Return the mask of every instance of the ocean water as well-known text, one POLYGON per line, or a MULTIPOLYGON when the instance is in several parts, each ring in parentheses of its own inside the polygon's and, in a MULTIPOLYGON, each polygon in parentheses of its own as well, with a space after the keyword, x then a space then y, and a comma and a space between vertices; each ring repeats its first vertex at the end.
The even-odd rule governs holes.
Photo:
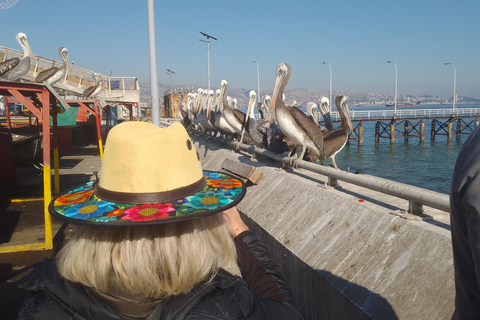
MULTIPOLYGON (((356 141, 348 143, 336 157, 336 162, 339 168, 352 172, 363 173, 387 179, 420 187, 434 191, 448 194, 454 166, 461 148, 468 135, 462 135, 458 141, 455 136, 448 143, 446 135, 437 135, 434 142, 430 140, 431 126, 431 120, 424 120, 425 126, 425 141, 421 144, 419 138, 411 138, 406 143, 403 138, 396 139, 392 145, 387 138, 380 138, 380 143, 375 143, 375 122, 364 122, 364 143, 361 148, 356 141)), ((364 106, 350 108, 350 111, 379 110, 388 109, 383 107, 373 107, 364 106)), ((443 108, 452 109, 452 105, 427 105, 419 107, 425 109, 434 109, 443 108)), ((458 108, 478 108, 480 105, 457 105, 458 108)), ((326 160, 326 164, 331 164, 330 160, 326 160)))

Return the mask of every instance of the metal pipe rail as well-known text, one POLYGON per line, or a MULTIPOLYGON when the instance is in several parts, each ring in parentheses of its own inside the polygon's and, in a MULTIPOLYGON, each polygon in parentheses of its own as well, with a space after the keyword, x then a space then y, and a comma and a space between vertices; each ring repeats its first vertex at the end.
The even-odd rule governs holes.
MULTIPOLYGON (((110 95, 112 90, 122 90, 122 94, 127 90, 140 90, 138 80, 136 77, 112 77, 99 74, 100 75, 100 79, 104 81, 103 85, 110 95)), ((87 87, 93 85, 94 81, 93 74, 96 72, 72 65, 70 65, 64 79, 78 88, 82 86, 87 87)), ((42 71, 55 66, 61 65, 63 62, 52 59, 36 55, 33 55, 33 58, 31 62, 31 75, 33 79, 42 71)), ((13 57, 21 58, 23 55, 23 51, 0 46, 0 62, 2 62, 13 57)))
MULTIPOLYGON (((450 212, 449 196, 448 195, 409 185, 377 177, 365 175, 359 175, 329 167, 301 160, 297 160, 298 167, 327 176, 329 180, 328 184, 334 186, 337 184, 337 180, 339 180, 369 189, 407 200, 409 201, 409 212, 419 216, 423 211, 423 205, 444 211, 450 212)), ((292 158, 281 154, 276 154, 267 150, 253 146, 233 141, 218 138, 232 147, 254 154, 260 155, 290 165, 292 158)))
MULTIPOLYGON (((421 119, 426 118, 430 119, 435 118, 448 118, 452 116, 452 111, 450 107, 449 109, 419 109, 397 110, 396 119, 421 119)), ((350 115, 352 120, 379 120, 392 119, 394 116, 394 110, 355 111, 351 110, 350 115)), ((454 116, 469 117, 476 117, 480 116, 480 108, 457 108, 454 116)), ((341 119, 338 112, 331 112, 332 121, 340 121, 341 119)))

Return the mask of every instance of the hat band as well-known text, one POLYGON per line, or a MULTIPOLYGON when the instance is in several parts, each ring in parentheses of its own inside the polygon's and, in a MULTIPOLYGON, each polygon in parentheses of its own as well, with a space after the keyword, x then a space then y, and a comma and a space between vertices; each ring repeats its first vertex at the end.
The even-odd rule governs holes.
POLYGON ((117 203, 143 204, 170 201, 182 198, 200 191, 206 186, 206 182, 204 178, 201 178, 200 180, 190 185, 173 190, 159 192, 143 193, 134 193, 120 192, 108 190, 101 187, 96 182, 95 189, 95 194, 98 198, 117 203))

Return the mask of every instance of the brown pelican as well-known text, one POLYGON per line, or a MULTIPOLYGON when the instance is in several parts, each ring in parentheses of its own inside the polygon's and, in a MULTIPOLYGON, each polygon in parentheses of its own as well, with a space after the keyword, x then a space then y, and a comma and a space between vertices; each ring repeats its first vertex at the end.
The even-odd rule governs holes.
POLYGON ((319 125, 318 116, 317 112, 318 108, 317 104, 314 102, 308 102, 306 108, 306 113, 310 119, 316 123, 318 125, 319 125))
POLYGON ((235 129, 227 122, 224 112, 225 112, 224 107, 225 104, 229 105, 228 104, 226 101, 227 87, 228 84, 226 80, 222 80, 219 101, 216 112, 215 113, 215 122, 214 122, 216 127, 225 134, 230 134, 228 135, 234 134, 236 133, 235 129), (223 113, 222 111, 223 108, 223 113))
POLYGON ((228 96, 228 83, 226 80, 222 80, 221 84, 224 89, 223 98, 223 106, 225 119, 230 126, 241 136, 242 128, 244 126, 246 115, 242 112, 230 106, 228 103, 227 94, 228 96))
POLYGON ((265 147, 266 145, 264 139, 264 135, 258 131, 257 126, 257 122, 254 115, 254 107, 256 103, 256 93, 253 89, 249 94, 249 101, 246 116, 246 123, 241 136, 240 143, 242 143, 244 133, 246 132, 251 141, 258 147, 265 147))
POLYGON ((68 66, 69 68, 68 52, 67 48, 63 47, 59 47, 59 54, 63 61, 63 63, 58 67, 54 67, 47 69, 43 71, 38 74, 35 80, 36 83, 41 83, 45 82, 50 85, 54 84, 61 80, 65 76, 68 66))
POLYGON ((329 99, 325 97, 321 97, 318 101, 318 108, 324 120, 324 127, 325 127, 327 131, 333 130, 333 124, 331 118, 329 99))
POLYGON ((291 71, 290 64, 282 63, 277 66, 276 73, 277 75, 272 99, 271 114, 274 113, 278 126, 284 135, 292 141, 297 147, 297 151, 301 150, 296 160, 302 159, 307 149, 314 153, 318 158, 323 158, 323 134, 318 126, 304 113, 295 107, 286 107, 282 97, 283 91, 289 79, 291 71))
POLYGON ((324 120, 324 126, 320 127, 321 130, 324 134, 328 132, 333 129, 333 124, 331 120, 330 108, 328 102, 328 98, 322 97, 319 101, 320 108, 316 103, 312 102, 308 102, 306 108, 306 113, 310 119, 319 125, 318 116, 318 110, 321 113, 324 120))
POLYGON ((101 92, 103 80, 100 80, 100 78, 99 74, 95 73, 93 73, 94 82, 93 86, 90 87, 84 90, 83 94, 83 98, 86 99, 92 97, 90 98, 94 98, 101 92))
POLYGON ((341 118, 341 123, 340 127, 329 132, 324 135, 324 151, 323 158, 321 158, 323 164, 323 159, 331 158, 333 163, 334 167, 338 169, 335 160, 335 156, 338 152, 342 150, 346 143, 348 139, 349 135, 349 129, 353 132, 353 128, 349 112, 347 101, 347 97, 341 96, 337 96, 335 102, 341 118))
POLYGON ((33 55, 32 53, 25 34, 20 32, 16 36, 17 41, 23 49, 23 56, 20 58, 12 58, 0 63, 0 79, 8 81, 15 81, 19 79, 26 74, 27 74, 30 69, 30 59, 33 59, 33 55))

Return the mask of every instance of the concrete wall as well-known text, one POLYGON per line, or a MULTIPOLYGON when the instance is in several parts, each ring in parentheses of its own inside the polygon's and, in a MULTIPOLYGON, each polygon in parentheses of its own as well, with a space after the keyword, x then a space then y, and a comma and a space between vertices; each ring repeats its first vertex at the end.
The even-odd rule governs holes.
MULTIPOLYGON (((228 158, 257 167, 264 175, 258 185, 249 186, 246 197, 238 206, 251 227, 260 235, 280 263, 308 319, 450 319, 454 303, 454 287, 452 254, 448 226, 444 223, 437 224, 419 219, 402 219, 396 210, 389 208, 392 214, 354 200, 348 186, 333 189, 324 187, 325 177, 306 171, 286 171, 270 160, 252 160, 250 155, 229 150, 193 136, 205 169, 220 171, 224 159, 228 158)), ((373 196, 367 189, 364 194, 356 189, 355 196, 373 200, 373 196)), ((376 203, 389 203, 389 199, 378 199, 376 203)))

